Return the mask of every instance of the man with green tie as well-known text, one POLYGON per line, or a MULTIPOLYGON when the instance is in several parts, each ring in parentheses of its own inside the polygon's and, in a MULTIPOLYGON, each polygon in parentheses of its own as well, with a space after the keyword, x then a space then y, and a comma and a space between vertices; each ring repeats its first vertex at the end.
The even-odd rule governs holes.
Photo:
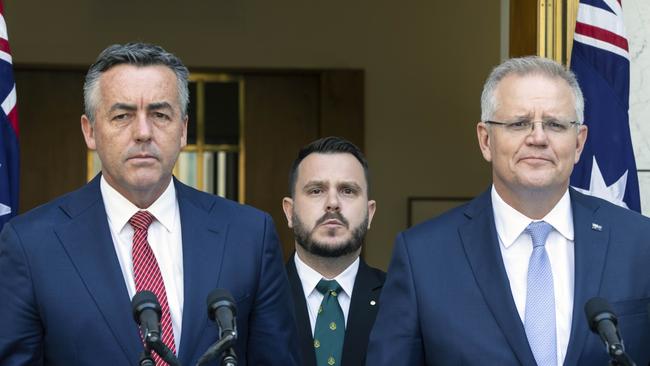
POLYGON ((376 317, 379 294, 385 278, 384 272, 368 266, 360 257, 362 244, 375 212, 376 204, 369 196, 368 164, 361 151, 353 143, 337 137, 327 137, 313 142, 302 149, 293 164, 290 174, 289 187, 291 196, 283 198, 283 207, 289 226, 294 231, 296 252, 288 262, 286 268, 292 289, 303 362, 305 366, 363 365, 370 331, 376 317))

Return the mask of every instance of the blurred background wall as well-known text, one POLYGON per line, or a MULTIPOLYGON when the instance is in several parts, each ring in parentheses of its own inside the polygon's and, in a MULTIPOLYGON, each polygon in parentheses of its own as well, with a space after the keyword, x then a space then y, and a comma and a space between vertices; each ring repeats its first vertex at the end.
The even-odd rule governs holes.
MULTIPOLYGON (((43 68, 66 72, 86 70, 103 48, 110 44, 137 41, 156 43, 181 57, 189 69, 236 70, 302 70, 353 69, 363 71, 363 146, 369 160, 373 185, 372 196, 378 203, 378 210, 368 236, 364 254, 370 264, 386 269, 395 235, 407 227, 407 198, 415 196, 440 197, 472 197, 483 191, 490 182, 489 165, 481 158, 476 141, 475 126, 480 116, 479 99, 482 84, 490 69, 500 61, 504 40, 501 22, 517 8, 502 9, 504 1, 495 0, 415 1, 355 1, 301 2, 250 0, 183 1, 103 0, 69 0, 60 2, 5 0, 5 15, 16 69, 37 72, 43 68)), ((21 98, 21 78, 18 74, 17 81, 19 115, 32 113, 32 122, 21 119, 22 178, 29 173, 31 184, 45 185, 53 175, 71 175, 66 184, 47 194, 54 196, 82 185, 86 177, 75 172, 85 168, 83 161, 71 169, 63 151, 86 158, 79 126, 80 109, 60 110, 57 114, 36 112, 41 107, 21 98), (47 135, 29 136, 30 127, 48 130, 47 135)), ((59 81, 49 75, 47 80, 30 84, 31 92, 81 101, 81 79, 59 81), (77 90, 77 94, 67 92, 62 94, 60 90, 77 90)), ((282 196, 277 196, 275 216, 277 229, 286 231, 286 221, 279 215, 282 196)), ((287 166, 275 169, 283 181, 296 150, 284 151, 287 166)), ((21 199, 21 212, 39 203, 21 199)), ((286 149, 281 140, 272 149, 286 149)), ((57 105, 54 98, 51 107, 56 111, 57 105)))

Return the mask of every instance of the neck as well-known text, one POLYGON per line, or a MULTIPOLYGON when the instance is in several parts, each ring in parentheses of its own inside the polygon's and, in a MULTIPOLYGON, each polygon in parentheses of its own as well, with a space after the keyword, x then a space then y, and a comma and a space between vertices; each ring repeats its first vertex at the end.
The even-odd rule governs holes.
POLYGON ((149 207, 164 193, 171 181, 171 175, 165 183, 141 188, 139 187, 124 187, 114 183, 111 177, 104 175, 107 183, 114 189, 129 201, 137 207, 141 209, 145 209, 149 207))
POLYGON ((303 262, 327 279, 333 279, 344 271, 359 257, 361 249, 347 255, 333 258, 317 256, 308 252, 298 244, 296 244, 296 253, 303 262))

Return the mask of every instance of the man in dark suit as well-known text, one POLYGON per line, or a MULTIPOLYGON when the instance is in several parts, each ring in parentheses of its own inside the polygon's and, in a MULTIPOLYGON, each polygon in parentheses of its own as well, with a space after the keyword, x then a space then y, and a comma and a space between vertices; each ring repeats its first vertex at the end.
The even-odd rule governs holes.
POLYGON ((423 223, 398 235, 381 300, 382 305, 370 338, 367 365, 606 365, 609 358, 599 337, 590 332, 583 308, 590 298, 599 296, 608 300, 617 316, 628 353, 640 364, 646 364, 650 358, 650 327, 646 308, 650 300, 650 219, 600 199, 584 195, 569 187, 571 172, 581 153, 587 136, 587 127, 583 125, 583 96, 573 74, 553 61, 535 57, 508 60, 493 70, 485 84, 481 101, 482 115, 477 127, 478 142, 484 158, 492 164, 492 187, 471 202, 423 223))
POLYGON ((286 267, 292 289, 297 321, 300 345, 304 366, 364 365, 368 338, 376 316, 379 296, 385 277, 385 273, 366 264, 360 257, 362 243, 375 213, 376 202, 368 199, 368 165, 363 153, 353 144, 339 137, 328 137, 313 142, 301 149, 291 168, 289 187, 292 196, 283 198, 283 207, 289 226, 294 231, 296 252, 290 259, 286 267), (323 291, 324 284, 334 286, 323 291))
POLYGON ((218 328, 207 318, 206 297, 213 289, 222 288, 230 290, 236 302, 238 338, 234 348, 241 365, 300 365, 294 350, 297 342, 290 292, 273 223, 266 213, 189 188, 172 177, 172 169, 187 137, 188 70, 177 57, 154 45, 137 43, 107 47, 90 68, 84 85, 85 113, 81 118, 81 126, 88 148, 96 150, 102 163, 102 174, 83 187, 14 219, 5 226, 0 237, 0 365, 137 365, 143 350, 143 342, 131 310, 131 299, 136 292, 147 290, 155 293, 161 305, 162 341, 175 353, 182 364, 195 365, 207 348, 218 339, 218 328))

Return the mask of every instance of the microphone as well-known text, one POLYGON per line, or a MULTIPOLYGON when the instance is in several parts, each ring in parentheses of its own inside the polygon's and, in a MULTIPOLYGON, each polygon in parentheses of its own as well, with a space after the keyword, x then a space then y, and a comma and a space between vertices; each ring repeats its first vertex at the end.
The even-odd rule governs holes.
POLYGON ((209 294, 207 298, 208 318, 216 323, 219 329, 219 340, 207 349, 198 361, 197 365, 204 365, 219 354, 223 352, 221 359, 221 364, 228 366, 237 366, 237 357, 232 347, 237 339, 236 318, 236 308, 233 297, 228 290, 222 289, 215 289, 209 294))
POLYGON ((594 297, 585 304, 585 312, 590 329, 593 333, 598 334, 604 343, 607 351, 615 365, 636 365, 625 352, 624 344, 619 332, 617 325, 618 321, 615 314, 606 300, 598 297, 594 297))
POLYGON ((236 314, 236 308, 233 297, 228 290, 222 289, 215 289, 208 295, 207 299, 208 315, 209 319, 216 322, 219 328, 221 338, 231 333, 236 339, 237 335, 235 318, 236 314))
POLYGON ((141 329, 144 340, 148 343, 154 343, 161 342, 161 335, 160 320, 162 313, 161 307, 155 294, 149 291, 143 291, 136 293, 132 300, 132 306, 134 319, 141 329))
POLYGON ((132 303, 133 315, 136 322, 140 327, 145 343, 145 350, 140 361, 140 365, 150 365, 152 361, 150 355, 152 349, 166 362, 170 365, 180 365, 174 353, 163 343, 161 332, 160 321, 162 314, 161 307, 155 294, 150 291, 140 291, 133 296, 132 303))

